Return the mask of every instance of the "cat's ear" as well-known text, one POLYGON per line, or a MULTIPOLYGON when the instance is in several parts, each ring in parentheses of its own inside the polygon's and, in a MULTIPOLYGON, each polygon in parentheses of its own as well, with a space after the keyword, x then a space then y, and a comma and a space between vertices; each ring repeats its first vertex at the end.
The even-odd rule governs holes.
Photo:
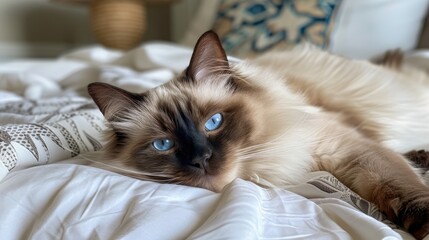
POLYGON ((132 93, 120 88, 111 85, 106 83, 95 82, 88 85, 88 92, 94 101, 107 120, 112 120, 117 112, 127 109, 135 105, 139 102, 143 100, 143 96, 140 94, 132 93))
POLYGON ((229 66, 226 54, 222 46, 218 36, 214 31, 207 31, 199 38, 194 49, 189 66, 187 69, 187 77, 198 81, 205 78, 211 74, 218 73, 224 73, 229 71, 229 66))

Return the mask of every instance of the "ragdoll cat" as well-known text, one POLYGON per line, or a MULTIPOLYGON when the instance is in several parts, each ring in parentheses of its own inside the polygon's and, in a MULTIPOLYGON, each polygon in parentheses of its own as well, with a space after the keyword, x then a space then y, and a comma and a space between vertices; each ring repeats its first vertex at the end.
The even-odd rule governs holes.
POLYGON ((429 82, 423 73, 406 75, 400 71, 374 65, 368 62, 344 59, 309 47, 299 47, 290 51, 268 53, 258 58, 235 63, 229 62, 216 34, 210 31, 200 37, 196 45, 188 68, 177 78, 161 86, 144 93, 133 93, 102 83, 91 83, 88 88, 90 94, 108 121, 106 156, 108 165, 114 166, 124 174, 141 179, 189 185, 219 191, 235 178, 247 179, 265 187, 280 187, 301 182, 306 172, 323 170, 331 173, 350 188, 366 199, 376 204, 389 219, 402 226, 420 240, 429 233, 429 190, 418 173, 401 154, 413 149, 418 149, 429 142, 429 82))

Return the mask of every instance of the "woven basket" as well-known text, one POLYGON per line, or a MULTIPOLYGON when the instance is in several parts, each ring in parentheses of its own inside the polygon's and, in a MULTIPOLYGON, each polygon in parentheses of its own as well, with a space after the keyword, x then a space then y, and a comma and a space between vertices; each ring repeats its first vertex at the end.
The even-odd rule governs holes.
POLYGON ((140 44, 142 40, 143 34, 146 28, 145 16, 146 17, 145 7, 142 0, 92 0, 90 8, 91 14, 91 26, 95 36, 96 40, 107 47, 117 49, 128 50, 140 44))

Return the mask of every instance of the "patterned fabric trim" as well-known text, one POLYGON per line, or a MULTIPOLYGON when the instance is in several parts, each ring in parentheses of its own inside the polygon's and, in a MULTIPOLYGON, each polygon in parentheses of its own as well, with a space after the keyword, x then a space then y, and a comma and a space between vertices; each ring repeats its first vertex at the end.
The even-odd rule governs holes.
POLYGON ((92 101, 80 98, 62 98, 58 99, 54 99, 35 101, 28 100, 17 102, 11 102, 0 104, 0 122, 8 122, 0 127, 0 163, 9 171, 25 168, 31 166, 49 163, 58 161, 68 159, 84 152, 100 150, 102 148, 101 135, 104 128, 104 118, 92 101))
POLYGON ((312 179, 306 183, 309 184, 326 193, 331 196, 330 197, 337 198, 346 202, 355 208, 364 213, 384 223, 393 229, 401 229, 397 225, 387 219, 387 217, 382 213, 379 210, 374 204, 362 198, 343 184, 338 179, 331 175, 325 175, 316 179, 312 179))

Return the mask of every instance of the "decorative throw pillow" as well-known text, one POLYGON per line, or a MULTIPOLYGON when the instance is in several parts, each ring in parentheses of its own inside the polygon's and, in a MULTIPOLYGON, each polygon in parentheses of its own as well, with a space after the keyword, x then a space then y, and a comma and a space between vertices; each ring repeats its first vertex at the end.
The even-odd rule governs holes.
POLYGON ((226 51, 230 54, 241 57, 254 55, 275 47, 293 45, 305 41, 321 47, 327 46, 329 39, 329 33, 332 28, 334 21, 332 21, 335 11, 341 0, 222 0, 218 8, 217 19, 214 26, 214 30, 219 34, 223 45, 226 51))

